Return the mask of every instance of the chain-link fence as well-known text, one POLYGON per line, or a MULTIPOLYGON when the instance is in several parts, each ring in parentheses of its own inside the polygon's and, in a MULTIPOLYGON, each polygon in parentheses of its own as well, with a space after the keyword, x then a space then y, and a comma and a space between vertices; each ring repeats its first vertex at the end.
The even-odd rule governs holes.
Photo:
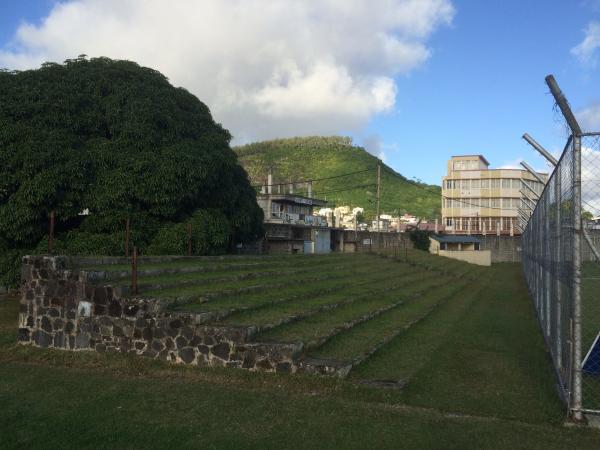
POLYGON ((573 294, 576 283, 573 261, 574 247, 574 196, 575 187, 574 140, 570 138, 556 168, 550 177, 522 236, 522 258, 524 271, 541 327, 557 373, 561 395, 568 405, 572 404, 573 372, 572 360, 574 353, 572 335, 573 307, 573 294))
POLYGON ((589 410, 600 411, 600 343, 598 337, 600 333, 600 260, 598 252, 600 248, 600 133, 582 135, 581 142, 581 192, 582 226, 581 306, 582 328, 581 336, 582 358, 582 404, 583 410, 589 410))
MULTIPOLYGON (((600 255, 598 251, 600 247, 600 133, 583 133, 553 78, 549 75, 547 82, 571 130, 571 135, 558 162, 547 156, 555 167, 527 223, 522 236, 522 255, 524 272, 546 343, 551 354, 558 381, 559 391, 574 419, 581 419, 583 413, 600 414, 600 255)), ((547 152, 534 142, 535 147, 543 154, 547 152)))

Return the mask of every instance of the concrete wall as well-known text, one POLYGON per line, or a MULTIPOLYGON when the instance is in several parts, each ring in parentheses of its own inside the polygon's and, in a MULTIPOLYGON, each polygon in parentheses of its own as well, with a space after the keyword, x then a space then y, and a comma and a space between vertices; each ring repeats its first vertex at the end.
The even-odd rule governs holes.
POLYGON ((456 251, 438 250, 438 255, 453 259, 464 261, 473 264, 485 266, 491 266, 491 251, 487 250, 475 251, 472 250, 456 251))
POLYGON ((343 234, 344 252, 364 252, 389 249, 404 248, 412 249, 413 245, 407 233, 383 232, 379 233, 375 232, 363 231, 344 230, 343 234))
POLYGON ((520 236, 507 236, 503 235, 499 236, 495 235, 476 235, 481 241, 480 250, 491 250, 491 263, 508 262, 521 262, 521 240, 520 236))

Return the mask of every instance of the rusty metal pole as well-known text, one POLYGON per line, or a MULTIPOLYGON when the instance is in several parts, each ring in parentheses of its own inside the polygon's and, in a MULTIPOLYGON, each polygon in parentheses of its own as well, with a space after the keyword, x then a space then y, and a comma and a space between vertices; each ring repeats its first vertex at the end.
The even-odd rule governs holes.
POLYGON ((137 273, 137 268, 138 262, 137 260, 138 256, 137 251, 137 247, 135 246, 134 245, 131 263, 131 290, 134 295, 138 295, 137 273))
POLYGON ((49 230, 48 249, 48 253, 51 254, 53 253, 54 240, 55 218, 55 212, 53 209, 51 212, 50 210, 49 230))
POLYGON ((188 256, 191 256, 192 254, 192 224, 190 223, 187 224, 188 240, 188 256))
POLYGON ((128 216, 126 220, 125 240, 125 257, 129 257, 129 248, 130 228, 130 219, 128 216))

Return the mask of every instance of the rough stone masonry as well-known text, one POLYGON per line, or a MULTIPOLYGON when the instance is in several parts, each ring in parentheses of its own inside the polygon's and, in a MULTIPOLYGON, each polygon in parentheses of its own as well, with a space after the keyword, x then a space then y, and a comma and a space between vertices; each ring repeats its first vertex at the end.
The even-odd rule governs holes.
POLYGON ((303 343, 263 343, 250 341, 256 332, 254 327, 214 326, 203 323, 203 316, 198 314, 166 312, 159 299, 149 298, 126 298, 121 295, 120 288, 107 285, 95 284, 88 280, 88 272, 76 269, 71 258, 63 256, 27 256, 23 258, 18 341, 23 344, 77 351, 119 352, 136 354, 176 363, 240 368, 274 372, 311 372, 332 374, 332 369, 326 365, 303 363, 300 358, 303 343))

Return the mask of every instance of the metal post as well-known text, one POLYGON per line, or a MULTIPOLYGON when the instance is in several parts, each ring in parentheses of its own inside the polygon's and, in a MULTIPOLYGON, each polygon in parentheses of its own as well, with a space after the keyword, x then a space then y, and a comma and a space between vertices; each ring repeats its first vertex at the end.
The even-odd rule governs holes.
POLYGON ((546 183, 531 166, 524 161, 521 161, 520 164, 529 172, 541 183, 544 185, 546 183))
POLYGON ((545 263, 544 272, 545 303, 546 313, 546 325, 545 329, 546 335, 550 340, 551 328, 551 256, 552 254, 550 240, 550 214, 548 200, 547 198, 538 205, 543 208, 544 214, 544 234, 546 237, 545 242, 546 242, 544 259, 545 263))
POLYGON ((131 218, 127 217, 126 222, 125 242, 125 257, 129 257, 129 248, 130 228, 130 219, 131 218))
POLYGON ((187 255, 190 256, 192 255, 192 224, 190 223, 187 224, 188 244, 188 248, 187 255))
POLYGON ((524 140, 525 140, 535 149, 543 156, 554 166, 558 165, 558 161, 546 150, 536 141, 528 134, 526 133, 522 136, 524 140))
POLYGON ((573 165, 572 202, 573 227, 572 240, 573 244, 572 273, 572 291, 573 301, 572 322, 573 326, 572 337, 573 352, 571 358, 572 366, 571 406, 572 416, 575 421, 582 421, 582 377, 581 366, 582 360, 581 355, 582 319, 581 296, 581 242, 582 232, 581 209, 581 139, 582 131, 569 106, 567 100, 552 75, 546 76, 546 82, 572 133, 573 165))
POLYGON ((376 199, 377 203, 376 207, 377 211, 376 213, 377 227, 376 229, 378 233, 380 230, 380 195, 381 173, 381 166, 382 165, 378 164, 377 169, 377 190, 376 199))
POLYGON ((538 193, 525 182, 525 180, 521 179, 521 182, 522 186, 525 186, 535 198, 536 201, 537 199, 538 201, 539 197, 538 193))
POLYGON ((582 331, 581 283, 581 189, 581 135, 575 135, 573 141, 573 223, 574 227, 573 238, 573 346, 574 350, 573 359, 573 372, 572 407, 574 420, 579 421, 583 420, 581 409, 582 407, 582 351, 581 347, 582 331))
POLYGON ((137 248, 135 245, 133 248, 133 253, 131 263, 131 291, 134 295, 138 295, 137 273, 138 262, 137 259, 138 259, 137 248))
POLYGON ((56 211, 52 210, 50 211, 49 230, 48 249, 48 253, 51 254, 53 253, 54 241, 55 218, 55 212, 56 211))
POLYGON ((555 189, 556 213, 556 222, 555 227, 556 239, 554 243, 555 251, 555 258, 554 271, 557 308, 556 321, 556 359, 557 367, 562 376, 561 370, 563 366, 562 355, 562 303, 562 289, 560 264, 562 264, 562 240, 561 207, 562 199, 561 172, 559 167, 557 166, 554 177, 555 189))

